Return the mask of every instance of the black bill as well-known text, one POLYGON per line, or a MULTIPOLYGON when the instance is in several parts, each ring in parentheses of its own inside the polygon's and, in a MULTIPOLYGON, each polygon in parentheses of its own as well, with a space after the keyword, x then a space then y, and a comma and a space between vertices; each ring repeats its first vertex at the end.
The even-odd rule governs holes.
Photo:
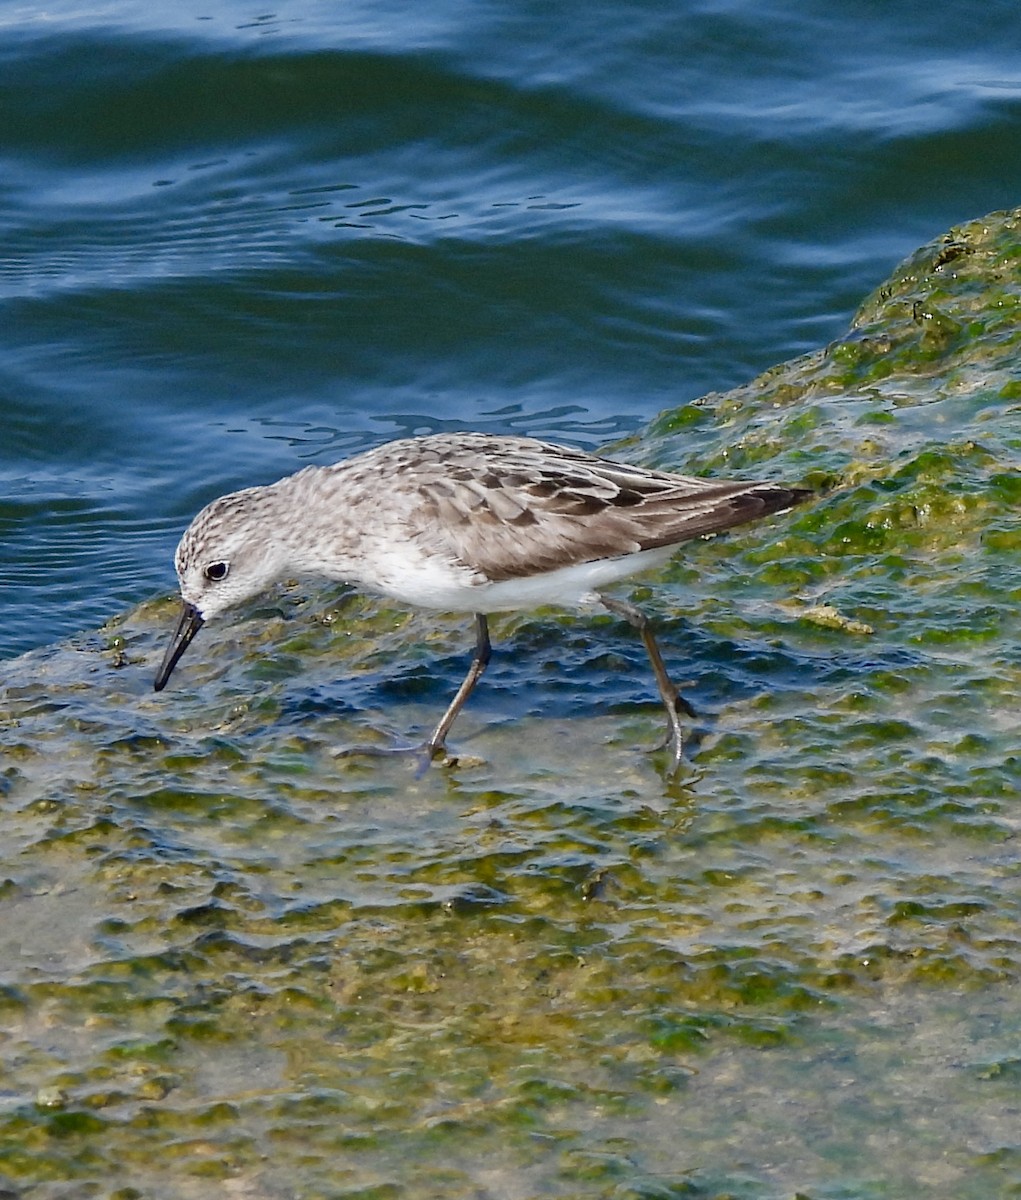
POLYGON ((154 689, 158 692, 164 688, 177 663, 198 631, 205 622, 197 607, 185 601, 178 625, 155 678, 154 689))

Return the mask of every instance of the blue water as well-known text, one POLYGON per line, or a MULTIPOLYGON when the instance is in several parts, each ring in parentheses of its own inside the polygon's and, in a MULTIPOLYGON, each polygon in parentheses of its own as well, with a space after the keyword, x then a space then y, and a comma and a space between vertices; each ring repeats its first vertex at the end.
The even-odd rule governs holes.
POLYGON ((330 461, 399 434, 452 427, 521 431, 595 447, 708 390, 725 389, 839 334, 862 298, 910 251, 955 223, 1021 200, 1021 33, 1014 4, 968 2, 944 11, 919 3, 619 3, 335 4, 298 0, 271 13, 229 4, 0 5, 0 356, 3 657, 93 628, 140 599, 174 590, 171 555, 179 533, 199 505, 225 490, 274 479, 309 461, 330 461))

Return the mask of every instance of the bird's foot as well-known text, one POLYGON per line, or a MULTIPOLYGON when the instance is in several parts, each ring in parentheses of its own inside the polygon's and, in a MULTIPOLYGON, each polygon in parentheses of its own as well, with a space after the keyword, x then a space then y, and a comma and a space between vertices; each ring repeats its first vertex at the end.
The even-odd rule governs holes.
POLYGON ((680 773, 682 768, 691 767, 685 755, 685 743, 684 730, 681 723, 681 713, 692 720, 697 719, 696 711, 680 692, 675 690, 671 704, 667 707, 668 725, 663 739, 653 747, 653 752, 657 753, 666 750, 669 756, 668 760, 667 777, 673 779, 680 773))
POLYGON ((674 778, 679 774, 682 768, 686 768, 690 766, 684 752, 684 744, 682 738, 675 735, 673 731, 669 731, 662 741, 654 746, 652 752, 657 753, 667 751, 667 765, 665 773, 668 778, 674 778))
POLYGON ((433 756, 424 745, 402 746, 359 745, 335 750, 335 756, 339 758, 358 758, 362 757, 373 758, 410 757, 415 761, 416 775, 422 774, 429 766, 433 756))
POLYGON ((443 743, 435 743, 428 740, 420 744, 393 746, 361 745, 341 749, 335 752, 335 756, 344 758, 365 757, 384 757, 407 756, 413 763, 415 778, 421 778, 433 763, 442 767, 453 767, 459 764, 459 758, 451 754, 443 743))

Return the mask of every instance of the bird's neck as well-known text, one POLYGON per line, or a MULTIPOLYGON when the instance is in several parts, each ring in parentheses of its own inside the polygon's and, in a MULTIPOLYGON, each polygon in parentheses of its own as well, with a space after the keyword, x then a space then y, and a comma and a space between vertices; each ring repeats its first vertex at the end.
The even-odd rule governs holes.
POLYGON ((291 572, 295 574, 314 575, 341 581, 356 581, 362 526, 352 518, 344 501, 338 493, 340 489, 339 472, 336 467, 310 466, 270 486, 286 494, 289 508, 297 515, 286 530, 281 532, 283 547, 291 572))

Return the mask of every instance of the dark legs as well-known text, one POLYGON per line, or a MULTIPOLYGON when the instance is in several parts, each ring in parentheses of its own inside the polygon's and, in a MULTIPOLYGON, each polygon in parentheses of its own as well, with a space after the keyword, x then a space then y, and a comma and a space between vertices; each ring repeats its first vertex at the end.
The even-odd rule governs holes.
POLYGON ((486 615, 476 612, 476 647, 468 672, 445 712, 428 739, 419 746, 407 747, 385 747, 365 746, 348 749, 338 752, 345 757, 353 757, 362 755, 381 756, 396 754, 412 754, 419 758, 420 773, 445 750, 445 739, 454 722, 491 659, 491 648, 486 615))
POLYGON ((610 611, 624 618, 639 632, 654 672, 660 695, 667 713, 668 731, 664 745, 669 747, 674 772, 678 770, 683 760, 683 732, 680 719, 680 711, 693 719, 696 715, 693 709, 680 693, 669 677, 660 651, 646 617, 640 609, 625 601, 600 595, 600 602, 610 611))
MULTIPOLYGON (((697 715, 669 677, 660 651, 646 617, 637 607, 625 601, 600 595, 599 600, 607 610, 623 618, 639 632, 651 664, 668 720, 667 736, 662 745, 670 751, 672 773, 676 773, 684 761, 681 713, 693 719, 697 715)), ((467 674, 443 715, 426 741, 412 751, 420 756, 423 770, 433 760, 444 753, 447 735, 489 663, 491 656, 491 646, 486 614, 476 613, 476 646, 467 674)), ((387 749, 364 747, 342 752, 348 755, 406 753, 413 748, 387 749)))
POLYGON ((491 658, 491 645, 489 637, 487 617, 483 614, 476 612, 476 648, 467 675, 431 735, 423 745, 422 750, 427 753, 429 759, 435 758, 445 747, 445 739, 457 716, 485 670, 491 658))

